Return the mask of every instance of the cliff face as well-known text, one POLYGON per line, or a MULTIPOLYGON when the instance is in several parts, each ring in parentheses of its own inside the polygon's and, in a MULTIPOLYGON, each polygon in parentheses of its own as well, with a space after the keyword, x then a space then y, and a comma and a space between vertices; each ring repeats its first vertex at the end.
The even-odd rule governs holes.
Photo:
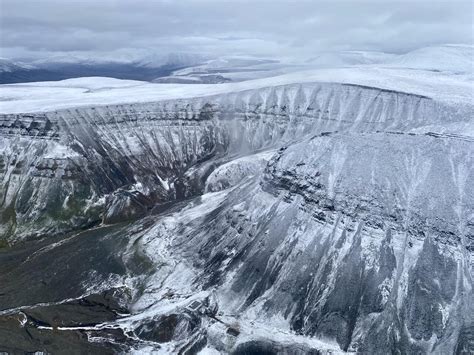
POLYGON ((197 194, 202 191, 202 183, 189 175, 189 168, 208 162, 197 173, 206 174, 222 161, 236 155, 248 154, 264 148, 278 147, 306 136, 328 131, 356 132, 405 131, 429 124, 456 122, 466 120, 466 113, 444 106, 424 97, 341 84, 307 84, 255 90, 206 98, 143 104, 73 109, 42 114, 6 115, 1 117, 2 150, 0 170, 3 182, 0 193, 2 204, 2 238, 19 238, 58 232, 93 223, 103 216, 130 211, 108 210, 116 205, 135 206, 135 210, 140 211, 155 203, 197 194), (139 192, 138 201, 124 191, 139 192))
POLYGON ((234 189, 221 206, 207 215, 213 218, 202 223, 200 229, 182 233, 177 244, 183 246, 182 253, 190 258, 198 254, 205 272, 198 277, 198 284, 213 285, 224 284, 222 304, 232 304, 228 313, 247 312, 269 320, 276 316, 283 317, 294 331, 306 335, 316 335, 336 339, 342 349, 381 354, 386 350, 408 352, 451 352, 456 341, 456 329, 462 329, 464 315, 468 315, 470 307, 467 295, 471 293, 469 262, 469 247, 472 243, 472 204, 465 201, 473 197, 467 186, 472 174, 466 167, 465 160, 471 150, 470 143, 461 143, 429 137, 379 134, 337 134, 317 136, 279 151, 267 165, 264 175, 255 182, 234 189))
POLYGON ((170 338, 175 349, 206 344, 221 351, 244 351, 245 346, 290 352, 277 337, 265 331, 269 325, 292 334, 292 342, 322 350, 324 346, 305 343, 313 336, 332 341, 341 349, 372 353, 400 352, 405 353, 450 353, 471 347, 473 323, 471 263, 474 237, 473 138, 464 132, 471 123, 474 111, 470 105, 448 105, 423 96, 354 85, 324 83, 288 85, 192 99, 71 109, 39 114, 4 115, 0 117, 0 212, 2 237, 11 243, 44 235, 52 236, 98 224, 135 220, 126 231, 131 241, 125 250, 137 252, 154 265, 147 278, 139 277, 140 288, 130 305, 133 315, 117 320, 117 324, 143 340, 154 340, 162 325, 171 322, 179 329, 170 338), (240 323, 241 341, 227 334, 211 319, 216 316, 225 324, 240 323), (189 295, 207 309, 204 315, 186 309, 189 295), (183 324, 190 311, 199 321, 183 324), (183 201, 169 210, 165 203, 183 201), (156 216, 156 208, 165 211, 156 216))

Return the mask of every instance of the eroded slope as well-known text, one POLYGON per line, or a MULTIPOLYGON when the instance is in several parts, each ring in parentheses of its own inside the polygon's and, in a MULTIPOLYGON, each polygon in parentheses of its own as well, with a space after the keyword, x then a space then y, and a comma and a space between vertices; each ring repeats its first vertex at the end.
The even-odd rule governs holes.
MULTIPOLYGON (((97 224, 140 219, 120 233, 128 240, 121 257, 127 270, 120 279, 131 290, 127 306, 130 314, 95 327, 94 331, 119 327, 132 346, 196 351, 206 346, 223 352, 259 350, 281 352, 339 349, 375 353, 397 352, 449 353, 472 347, 472 288, 471 271, 473 228, 473 170, 472 105, 441 102, 421 95, 346 84, 312 83, 263 88, 200 98, 72 109, 36 114, 3 115, 1 119, 2 234, 11 242, 43 235, 51 236, 97 224), (170 201, 184 201, 170 207, 170 201), (142 270, 136 264, 146 263, 142 270)), ((30 304, 53 301, 40 295, 30 304)))

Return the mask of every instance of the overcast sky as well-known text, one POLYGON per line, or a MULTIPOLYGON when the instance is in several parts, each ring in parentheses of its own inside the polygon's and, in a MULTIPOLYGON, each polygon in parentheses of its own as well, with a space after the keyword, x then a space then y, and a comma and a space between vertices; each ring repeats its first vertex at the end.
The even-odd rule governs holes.
POLYGON ((118 56, 152 51, 158 53, 176 52, 199 53, 215 55, 253 55, 271 57, 309 57, 321 51, 354 50, 375 50, 400 53, 424 46, 447 43, 473 43, 473 0, 464 1, 410 0, 335 1, 261 0, 163 0, 159 1, 145 0, 0 0, 1 31, 0 36, 1 57, 43 57, 66 54, 79 54, 99 56, 118 56))

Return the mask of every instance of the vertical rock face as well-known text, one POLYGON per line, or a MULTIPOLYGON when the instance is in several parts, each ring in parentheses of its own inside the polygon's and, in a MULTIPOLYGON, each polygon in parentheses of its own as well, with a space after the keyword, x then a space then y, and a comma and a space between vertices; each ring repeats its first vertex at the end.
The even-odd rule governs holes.
POLYGON ((338 349, 368 353, 447 353, 472 351, 472 244, 474 237, 473 138, 449 127, 471 124, 474 111, 470 105, 451 106, 420 96, 359 86, 327 83, 283 86, 194 99, 76 109, 29 115, 5 115, 0 118, 0 216, 2 237, 11 243, 23 239, 64 233, 103 222, 109 224, 135 219, 125 231, 131 241, 124 251, 125 265, 133 250, 153 265, 145 277, 137 276, 130 316, 117 320, 116 326, 146 342, 167 343, 170 351, 211 347, 223 352, 306 353, 338 349), (184 201, 169 209, 165 203, 184 201), (152 213, 160 205, 161 215, 152 213), (187 305, 194 299, 200 306, 187 305))

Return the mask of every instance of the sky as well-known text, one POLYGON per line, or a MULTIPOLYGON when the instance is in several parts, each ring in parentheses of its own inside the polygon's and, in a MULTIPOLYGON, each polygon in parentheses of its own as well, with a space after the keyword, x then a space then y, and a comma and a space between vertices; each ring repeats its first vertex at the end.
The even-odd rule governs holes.
POLYGON ((366 50, 402 53, 425 46, 449 43, 473 44, 473 0, 395 0, 346 1, 292 0, 111 0, 0 0, 0 57, 13 58, 43 58, 52 56, 75 55, 90 57, 132 57, 147 53, 196 53, 213 56, 231 55, 309 58, 319 52, 349 50, 366 50))

